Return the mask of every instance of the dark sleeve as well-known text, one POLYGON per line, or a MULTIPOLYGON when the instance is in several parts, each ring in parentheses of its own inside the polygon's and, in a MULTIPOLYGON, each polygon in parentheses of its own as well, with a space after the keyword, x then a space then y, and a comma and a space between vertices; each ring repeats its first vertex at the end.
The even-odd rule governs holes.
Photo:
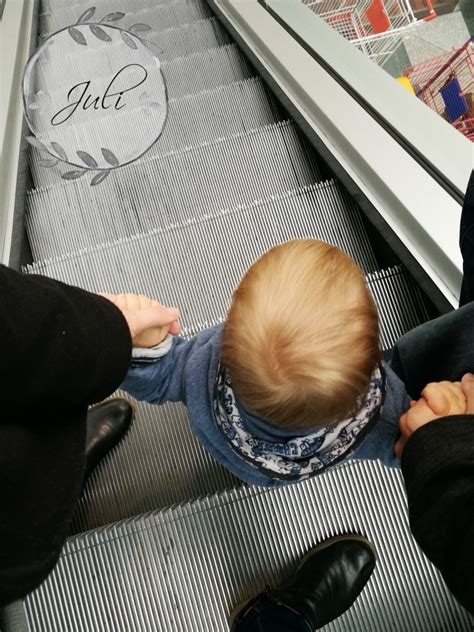
POLYGON ((465 608, 474 614, 474 415, 461 415, 436 420, 418 429, 408 441, 403 454, 401 464, 408 496, 410 526, 416 540, 426 555, 440 570, 451 592, 465 608))
POLYGON ((0 265, 0 380, 2 405, 16 409, 51 405, 70 408, 95 403, 112 393, 124 378, 130 362, 131 342, 128 326, 120 311, 106 299, 42 276, 20 274, 0 265))

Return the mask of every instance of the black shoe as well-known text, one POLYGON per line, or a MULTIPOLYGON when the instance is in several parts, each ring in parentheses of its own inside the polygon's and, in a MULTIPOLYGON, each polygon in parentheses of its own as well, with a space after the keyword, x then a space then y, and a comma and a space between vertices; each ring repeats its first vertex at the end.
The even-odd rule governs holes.
POLYGON ((87 416, 86 461, 84 479, 85 481, 99 462, 126 434, 131 424, 134 414, 134 409, 131 403, 123 398, 113 398, 95 406, 89 410, 87 416))
POLYGON ((353 604, 367 582, 375 566, 376 558, 373 546, 367 539, 361 536, 339 536, 325 541, 314 548, 305 556, 293 576, 282 586, 259 595, 239 608, 234 614, 230 632, 312 632, 340 616, 353 604))

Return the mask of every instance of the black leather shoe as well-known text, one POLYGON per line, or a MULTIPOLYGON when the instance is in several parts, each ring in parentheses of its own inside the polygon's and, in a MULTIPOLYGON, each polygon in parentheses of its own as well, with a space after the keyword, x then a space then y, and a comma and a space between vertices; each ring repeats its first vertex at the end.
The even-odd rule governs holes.
POLYGON ((95 406, 89 410, 87 416, 86 461, 84 479, 85 481, 99 462, 113 447, 117 445, 127 432, 131 424, 134 414, 134 409, 131 403, 123 398, 113 398, 95 406))
POLYGON ((293 576, 282 586, 259 595, 239 608, 234 614, 231 626, 231 632, 313 632, 343 614, 354 602, 367 582, 375 566, 376 557, 373 545, 363 536, 339 536, 325 541, 314 548, 305 556, 293 576))

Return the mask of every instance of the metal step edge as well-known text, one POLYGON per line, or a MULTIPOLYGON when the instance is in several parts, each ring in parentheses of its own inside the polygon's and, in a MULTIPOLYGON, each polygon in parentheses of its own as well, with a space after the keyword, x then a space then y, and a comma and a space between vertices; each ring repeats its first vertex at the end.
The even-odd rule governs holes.
MULTIPOLYGON (((72 17, 72 21, 68 21, 63 24, 66 26, 73 24, 84 11, 84 3, 78 2, 57 6, 52 10, 44 10, 44 6, 40 10, 39 15, 40 19, 49 16, 60 16, 63 14, 75 12, 75 16, 72 17)), ((122 0, 95 0, 94 4, 97 11, 102 13, 109 12, 122 11, 126 13, 126 11, 121 8, 122 0), (110 8, 105 8, 108 4, 110 8)), ((139 0, 140 5, 142 8, 141 10, 164 4, 172 4, 179 0, 139 0)), ((49 3, 44 2, 41 4, 45 5, 49 3)), ((122 3, 126 5, 127 1, 122 3)))
MULTIPOLYGON (((161 68, 166 82, 168 95, 175 99, 237 81, 256 76, 255 72, 236 44, 231 43, 203 50, 199 50, 190 54, 176 57, 162 63, 161 68), (202 73, 197 81, 195 69, 197 65, 209 71, 206 79, 209 83, 202 88, 204 79, 202 73), (222 74, 218 75, 215 67, 219 64, 223 66, 218 69, 222 74)), ((50 65, 43 66, 49 72, 54 73, 55 86, 59 81, 56 69, 52 69, 50 65)), ((44 78, 40 77, 38 81, 39 88, 43 87, 44 78)), ((59 88, 54 94, 52 99, 62 92, 59 88)), ((77 68, 77 74, 76 78, 80 79, 80 68, 77 68)), ((83 65, 83 71, 87 73, 87 65, 83 65)), ((102 75, 97 75, 96 79, 100 79, 102 75)), ((84 73, 83 80, 87 78, 84 73)))
MULTIPOLYGON (((173 231, 210 220, 245 211, 283 200, 290 200, 299 194, 312 191, 317 192, 328 188, 337 187, 343 190, 338 181, 334 179, 315 183, 259 199, 248 203, 220 209, 216 212, 186 218, 181 221, 156 227, 147 231, 109 241, 100 242, 91 246, 54 256, 47 259, 35 261, 22 267, 22 271, 26 273, 39 273, 40 269, 49 265, 90 254, 100 250, 118 247, 126 243, 131 243, 173 231)), ((351 197, 347 196, 348 201, 352 201, 351 197)))
POLYGON ((68 540, 55 569, 41 587, 27 597, 25 605, 31 632, 88 632, 126 630, 167 632, 222 632, 227 629, 227 618, 234 607, 262 591, 267 585, 275 586, 294 571, 300 559, 311 547, 329 537, 346 533, 363 533, 373 542, 378 554, 377 566, 362 594, 345 614, 322 628, 323 632, 345 632, 349 630, 396 632, 415 630, 427 632, 466 632, 474 620, 455 602, 434 568, 422 554, 409 531, 404 487, 400 472, 387 471, 378 462, 360 462, 336 468, 299 485, 267 490, 243 487, 166 511, 149 514, 68 540))
MULTIPOLYGON (((167 122, 159 139, 137 162, 183 149, 195 147, 217 140, 249 132, 265 126, 271 125, 281 120, 278 106, 267 92, 263 82, 258 76, 246 79, 175 99, 170 99, 167 122), (203 116, 203 112, 212 112, 212 116, 203 116)), ((57 167, 48 168, 41 167, 38 163, 45 155, 41 150, 31 146, 29 156, 30 168, 32 175, 34 188, 57 184, 61 179, 61 172, 65 166, 62 162, 57 167)), ((103 117, 104 123, 107 119, 113 122, 113 129, 120 129, 121 116, 128 117, 130 113, 125 114, 119 113, 103 117)), ((88 129, 96 124, 93 120, 79 125, 70 126, 81 131, 78 137, 87 137, 88 129)))
MULTIPOLYGON (((210 49, 234 43, 226 30, 215 16, 207 18, 205 18, 165 29, 159 32, 159 41, 156 45, 163 50, 158 56, 162 63, 171 61, 176 58, 181 58, 210 49), (189 43, 189 39, 196 35, 211 35, 212 33, 216 36, 214 38, 210 37, 209 42, 201 48, 187 52, 183 51, 176 54, 167 51, 167 47, 172 50, 176 46, 176 42, 188 35, 187 45, 189 43)), ((73 55, 85 60, 89 56, 93 57, 96 53, 88 50, 73 55)), ((107 46, 112 49, 117 48, 117 44, 112 43, 107 46)), ((38 62, 41 66, 45 63, 39 59, 38 62)))
MULTIPOLYGON (((146 39, 154 33, 158 33, 162 30, 184 24, 188 24, 204 18, 210 17, 214 14, 205 0, 174 0, 173 2, 161 4, 143 9, 133 13, 126 13, 125 18, 133 24, 138 23, 145 23, 152 27, 152 30, 147 32, 146 39), (156 18, 158 24, 162 23, 166 18, 171 19, 175 18, 179 21, 169 23, 162 29, 154 27, 150 20, 150 17, 156 18), (196 17, 187 16, 185 12, 189 9, 191 14, 195 11, 196 17), (184 15, 177 17, 183 11, 184 15), (176 11, 178 15, 173 16, 176 11)), ((54 31, 40 33, 38 38, 45 39, 61 28, 54 31)), ((114 21, 114 25, 126 30, 128 27, 114 21)), ((63 28, 70 26, 70 24, 65 24, 63 28)), ((76 17, 79 18, 81 11, 76 17)))
MULTIPOLYGON (((135 402, 137 412, 135 420, 125 440, 101 462, 92 475, 78 504, 72 527, 73 532, 79 532, 162 507, 166 507, 244 484, 210 457, 191 431, 184 405, 177 403, 169 403, 157 407, 143 402, 135 402)), ((399 336, 428 319, 426 307, 419 291, 401 266, 374 273, 366 276, 368 285, 378 305, 381 324, 381 341, 383 348, 390 348, 399 336), (404 314, 401 305, 410 302, 415 307, 404 314)), ((223 313, 216 318, 205 318, 184 330, 184 335, 188 337, 222 321, 223 313)))
MULTIPOLYGON (((222 139, 200 147, 174 152, 125 167, 106 180, 98 187, 91 187, 85 180, 45 187, 28 192, 27 199, 26 228, 32 234, 52 235, 59 242, 73 240, 75 250, 94 243, 132 235, 154 227, 181 220, 193 214, 199 216, 225 207, 246 203, 312 183, 321 179, 312 151, 303 144, 297 128, 293 124, 278 123, 229 139, 222 139), (81 217, 81 230, 69 232, 81 217), (102 237, 97 233, 98 221, 102 226, 102 237)), ((48 254, 34 253, 34 258, 38 260, 60 253, 59 249, 48 254)), ((71 251, 71 246, 66 246, 61 252, 71 251)))
MULTIPOLYGON (((137 164, 141 165, 151 163, 164 161, 167 157, 182 156, 187 155, 202 149, 214 147, 251 136, 262 134, 275 129, 285 129, 285 128, 297 130, 299 129, 292 120, 287 119, 276 123, 257 128, 244 133, 234 134, 226 138, 221 138, 203 142, 196 146, 188 147, 183 149, 173 150, 159 156, 148 157, 141 160, 122 167, 117 173, 123 173, 130 169, 137 164)), ((33 197, 38 193, 54 189, 71 187, 69 188, 74 189, 81 181, 62 181, 56 185, 51 185, 34 189, 30 189, 27 193, 27 197, 33 197)))
MULTIPOLYGON (((56 269, 65 265, 82 266, 81 259, 86 259, 92 263, 107 258, 111 261, 123 255, 123 261, 136 261, 140 253, 150 251, 147 259, 150 266, 153 259, 154 247, 169 253, 170 261, 175 259, 175 253, 186 247, 192 252, 193 239, 198 239, 198 243, 218 247, 221 253, 225 243, 226 252, 232 252, 242 266, 247 266, 265 250, 277 243, 295 238, 318 238, 338 245, 357 261, 366 272, 377 269, 377 264, 358 209, 342 188, 330 182, 301 188, 280 196, 262 199, 250 204, 236 206, 203 215, 183 218, 179 221, 113 240, 100 238, 108 228, 101 223, 91 223, 89 227, 91 232, 90 245, 73 249, 74 244, 82 245, 86 238, 74 236, 80 229, 82 220, 78 217, 78 224, 71 224, 67 233, 51 238, 50 225, 28 224, 28 233, 32 250, 37 262, 30 268, 35 271, 56 269), (329 224, 325 215, 328 211, 332 214, 334 225, 329 224), (177 249, 172 240, 179 240, 182 244, 177 249), (225 231, 221 238, 216 240, 219 231, 225 231), (36 255, 50 253, 48 258, 36 255)), ((225 265, 223 254, 199 253, 194 256, 204 267, 199 280, 203 283, 212 261, 225 265)), ((156 292, 157 287, 150 270, 144 271, 142 293, 156 292)), ((237 280, 239 272, 236 268, 226 279, 225 288, 231 287, 232 279, 237 280)), ((183 275, 188 266, 180 265, 183 275)), ((125 291, 118 287, 114 290, 110 286, 110 291, 125 291)))

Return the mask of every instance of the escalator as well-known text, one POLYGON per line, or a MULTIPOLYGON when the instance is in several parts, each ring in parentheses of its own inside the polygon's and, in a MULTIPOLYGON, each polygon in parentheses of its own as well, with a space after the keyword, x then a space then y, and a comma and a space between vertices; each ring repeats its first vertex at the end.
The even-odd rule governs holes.
MULTIPOLYGON (((203 0, 144 1, 133 3, 134 19, 150 25, 161 50, 160 57, 169 95, 169 116, 163 135, 147 154, 92 188, 86 180, 63 181, 55 170, 39 167, 40 152, 32 147, 30 157, 32 185, 27 194, 25 222, 32 259, 23 272, 42 274, 94 291, 143 293, 180 307, 185 338, 223 320, 231 293, 246 268, 269 247, 290 239, 312 237, 331 242, 350 254, 363 269, 380 312, 382 345, 388 350, 400 335, 431 317, 433 306, 400 261, 379 254, 389 249, 377 239, 358 205, 320 157, 203 0)), ((14 628, 38 632, 225 632, 229 613, 237 604, 287 576, 305 551, 326 537, 341 533, 364 533, 375 543, 379 559, 372 579, 354 606, 341 617, 323 628, 328 631, 468 631, 473 621, 448 592, 438 573, 419 550, 409 532, 401 472, 386 469, 376 461, 345 464, 301 484, 274 490, 248 487, 209 457, 191 432, 184 405, 170 403, 160 407, 136 403, 137 415, 128 437, 96 468, 78 504, 70 535, 56 568, 42 586, 16 606, 14 628)), ((62 0, 44 0, 38 28, 42 37, 75 22, 85 7, 62 0)), ((132 9, 112 0, 97 0, 101 12, 132 9)))

